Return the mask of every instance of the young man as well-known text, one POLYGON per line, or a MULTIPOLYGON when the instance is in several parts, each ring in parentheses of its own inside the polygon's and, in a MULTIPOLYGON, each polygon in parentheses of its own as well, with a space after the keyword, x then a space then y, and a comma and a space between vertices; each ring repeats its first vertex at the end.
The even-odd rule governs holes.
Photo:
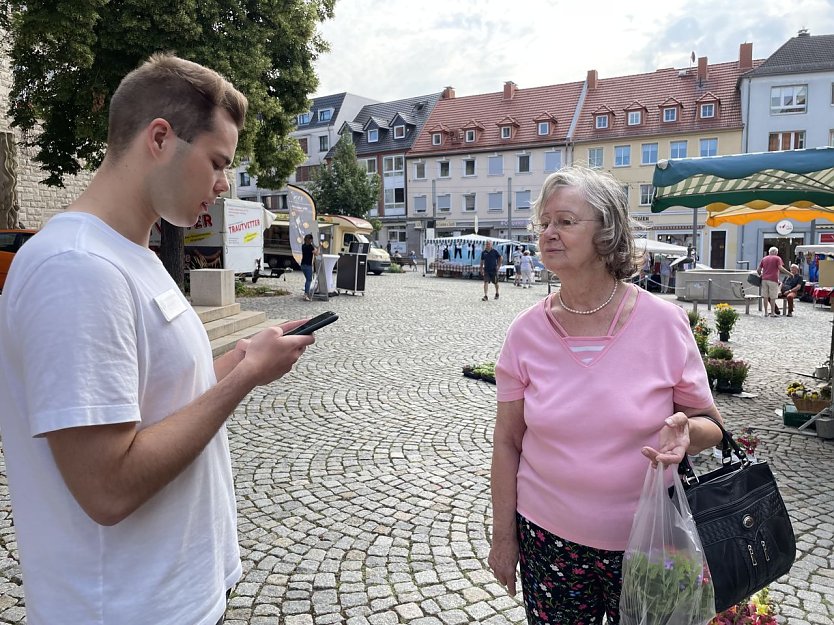
POLYGON ((480 272, 483 277, 483 283, 484 295, 482 301, 488 301, 488 287, 490 283, 494 284, 495 290, 495 299, 499 299, 498 276, 498 270, 501 265, 502 257, 498 250, 494 249, 491 241, 486 241, 484 250, 481 254, 480 265, 480 272))
POLYGON ((246 98, 215 72, 172 56, 156 55, 124 78, 110 101, 107 156, 86 191, 64 213, 54 217, 15 257, 0 304, 0 422, 23 576, 28 625, 67 623, 107 625, 213 625, 223 619, 226 595, 241 575, 232 474, 225 421, 250 390, 287 374, 313 338, 282 335, 300 321, 265 330, 214 362, 203 325, 148 246, 150 229, 159 217, 179 226, 189 226, 228 186, 225 170, 232 161, 247 107, 246 98))

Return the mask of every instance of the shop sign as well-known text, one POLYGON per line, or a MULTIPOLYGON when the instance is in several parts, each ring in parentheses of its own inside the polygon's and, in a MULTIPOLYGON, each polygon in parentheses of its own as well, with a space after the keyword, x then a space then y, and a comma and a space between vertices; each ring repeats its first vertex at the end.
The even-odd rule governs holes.
POLYGON ((791 233, 794 228, 793 223, 789 220, 783 220, 778 222, 776 226, 776 230, 777 234, 782 235, 787 235, 791 233))
POLYGON ((456 223, 454 220, 437 220, 436 223, 436 227, 439 228, 450 228, 455 227, 456 223))

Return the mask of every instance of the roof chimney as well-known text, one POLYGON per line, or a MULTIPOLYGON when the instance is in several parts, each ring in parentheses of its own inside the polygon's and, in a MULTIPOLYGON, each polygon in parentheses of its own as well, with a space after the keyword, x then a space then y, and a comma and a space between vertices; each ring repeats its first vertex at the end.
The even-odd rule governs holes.
POLYGON ((744 70, 752 69, 753 65, 752 58, 752 43, 741 43, 739 51, 739 69, 744 70))
POLYGON ((597 70, 593 69, 587 72, 586 82, 588 90, 593 90, 597 88, 598 82, 598 75, 597 70))
POLYGON ((441 99, 447 100, 448 99, 455 99, 455 92, 453 87, 447 85, 444 89, 441 95, 441 99))
POLYGON ((708 61, 707 57, 698 57, 697 75, 698 81, 701 82, 705 81, 708 77, 708 61))
POLYGON ((808 29, 807 28, 803 28, 798 31, 798 33, 797 37, 810 37, 810 33, 808 29))
POLYGON ((504 84, 504 89, 503 94, 504 100, 512 100, 517 89, 517 85, 511 81, 506 81, 504 84))

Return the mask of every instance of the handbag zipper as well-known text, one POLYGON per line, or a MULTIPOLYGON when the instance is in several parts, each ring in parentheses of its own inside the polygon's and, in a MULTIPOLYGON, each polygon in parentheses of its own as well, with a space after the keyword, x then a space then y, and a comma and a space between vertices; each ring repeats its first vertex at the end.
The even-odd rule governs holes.
POLYGON ((727 503, 709 510, 701 514, 693 515, 693 519, 698 523, 708 521, 715 517, 720 517, 724 510, 730 508, 741 509, 748 501, 758 498, 759 492, 771 488, 773 484, 763 484, 746 495, 746 496, 739 500, 727 503))
POLYGON ((748 542, 747 547, 753 566, 756 567, 757 565, 757 560, 756 560, 752 546, 751 546, 748 542))
POLYGON ((765 558, 765 559, 768 563, 770 560, 766 544, 764 540, 761 540, 760 543, 762 547, 765 558))

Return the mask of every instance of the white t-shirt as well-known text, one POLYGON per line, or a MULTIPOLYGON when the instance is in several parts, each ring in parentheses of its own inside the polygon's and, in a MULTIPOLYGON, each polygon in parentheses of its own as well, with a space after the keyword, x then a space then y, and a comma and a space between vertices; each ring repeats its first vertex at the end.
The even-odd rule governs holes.
POLYGON ((534 267, 532 258, 528 255, 523 255, 520 260, 520 268, 523 273, 529 273, 533 272, 534 267))
POLYGON ((152 425, 194 400, 216 383, 208 337, 199 320, 152 251, 130 242, 91 214, 67 213, 56 216, 17 253, 0 301, 0 423, 22 568, 28 625, 64 623, 107 625, 215 625, 225 609, 225 593, 242 575, 236 532, 236 511, 227 435, 224 427, 184 472, 121 523, 106 528, 89 518, 69 492, 55 464, 44 433, 70 427, 135 422, 138 430, 152 425), (168 296, 170 322, 154 298, 168 296))

